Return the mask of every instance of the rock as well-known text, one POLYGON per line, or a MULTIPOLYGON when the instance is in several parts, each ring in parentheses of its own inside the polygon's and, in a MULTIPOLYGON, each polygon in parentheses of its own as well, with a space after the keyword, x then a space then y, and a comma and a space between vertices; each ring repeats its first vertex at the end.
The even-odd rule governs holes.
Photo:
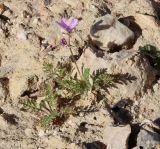
POLYGON ((7 122, 6 122, 2 116, 0 116, 0 129, 2 130, 6 130, 8 126, 7 122))
POLYGON ((37 17, 36 16, 33 20, 33 24, 38 25, 40 23, 40 19, 37 17))
POLYGON ((149 28, 158 29, 159 27, 158 22, 156 22, 156 19, 152 16, 141 14, 136 14, 135 18, 137 23, 143 28, 149 28))
POLYGON ((22 31, 18 33, 17 34, 17 38, 23 40, 27 40, 27 32, 23 31, 22 31))
POLYGON ((129 125, 128 125, 124 127, 120 127, 106 126, 106 127, 103 132, 103 140, 104 140, 103 142, 107 145, 107 149, 127 149, 128 139, 131 132, 131 129, 129 125))
POLYGON ((47 6, 51 4, 52 0, 44 0, 44 5, 47 6))
POLYGON ((32 137, 33 135, 33 130, 29 128, 26 128, 24 131, 26 136, 28 137, 32 137))
POLYGON ((81 148, 77 145, 74 143, 69 143, 63 139, 57 136, 53 136, 55 137, 48 137, 43 139, 43 141, 46 145, 47 144, 45 148, 46 149, 83 149, 81 148))
POLYGON ((158 82, 153 86, 153 89, 147 91, 146 94, 139 100, 141 101, 139 107, 140 107, 139 110, 141 111, 139 111, 142 115, 143 119, 146 118, 144 119, 149 119, 153 121, 158 118, 159 118, 160 112, 160 97, 159 99, 160 95, 160 81, 156 81, 158 82))
POLYGON ((151 123, 146 124, 148 123, 145 124, 143 125, 138 135, 137 140, 137 146, 142 147, 144 149, 153 148, 159 145, 160 143, 160 129, 158 127, 151 123))
POLYGON ((14 99, 21 96, 26 91, 28 91, 28 93, 32 93, 33 92, 37 89, 37 85, 38 79, 36 76, 25 77, 21 78, 23 77, 20 75, 14 75, 14 77, 13 75, 11 79, 10 77, 9 87, 11 98, 14 99))
POLYGON ((147 15, 148 14, 152 16, 154 16, 155 15, 154 10, 151 4, 151 1, 149 0, 139 0, 141 1, 137 0, 130 1, 122 0, 108 0, 112 2, 112 4, 114 4, 113 8, 114 6, 114 8, 112 12, 112 14, 117 14, 115 13, 122 14, 126 17, 127 16, 136 16, 134 15, 138 13, 137 12, 141 14, 145 14, 147 11, 147 15))
MULTIPOLYGON (((38 36, 34 34, 35 33, 27 30, 28 36, 27 40, 25 40, 26 38, 20 39, 22 40, 17 40, 16 37, 10 38, 10 41, 12 46, 12 50, 8 50, 9 48, 10 47, 6 44, 3 44, 2 43, 4 52, 2 58, 2 67, 0 70, 0 75, 3 76, 8 77, 9 79, 9 88, 10 94, 12 99, 16 99, 22 95, 24 91, 28 90, 28 79, 29 79, 33 76, 43 76, 43 72, 44 73, 42 68, 43 66, 39 59, 40 43, 38 36)), ((21 31, 23 31, 23 28, 22 30, 19 26, 13 31, 14 35, 20 30, 21 31)))
POLYGON ((1 67, 0 70, 0 78, 3 78, 8 76, 8 74, 10 74, 13 70, 13 68, 9 66, 7 67, 1 67))
POLYGON ((16 77, 18 76, 11 78, 10 79, 9 85, 10 95, 12 99, 15 99, 21 95, 22 95, 23 92, 28 89, 27 79, 26 78, 16 77))
POLYGON ((89 68, 91 74, 96 73, 96 71, 98 71, 106 69, 106 70, 108 74, 112 74, 116 77, 118 82, 116 84, 115 82, 115 87, 108 88, 108 95, 107 95, 109 100, 112 100, 112 102, 118 102, 118 100, 123 99, 129 99, 127 98, 133 99, 131 100, 140 98, 142 93, 143 93, 144 89, 151 87, 154 80, 155 80, 155 76, 156 74, 154 70, 150 65, 148 61, 139 53, 135 50, 129 50, 127 51, 125 50, 111 54, 109 54, 104 58, 99 57, 94 54, 90 49, 86 49, 80 58, 77 62, 77 64, 80 69, 80 71, 82 67, 84 71, 85 68, 89 68))
POLYGON ((39 137, 43 137, 45 134, 45 133, 43 129, 39 129, 38 134, 39 137))
POLYGON ((9 8, 2 14, 5 16, 9 18, 10 19, 12 19, 13 15, 12 9, 11 11, 9 8))
POLYGON ((92 42, 100 48, 106 51, 107 51, 116 47, 123 46, 129 46, 129 45, 134 39, 134 34, 131 30, 121 23, 115 18, 109 14, 106 15, 98 18, 97 18, 91 27, 90 32, 90 36, 92 40, 92 42))

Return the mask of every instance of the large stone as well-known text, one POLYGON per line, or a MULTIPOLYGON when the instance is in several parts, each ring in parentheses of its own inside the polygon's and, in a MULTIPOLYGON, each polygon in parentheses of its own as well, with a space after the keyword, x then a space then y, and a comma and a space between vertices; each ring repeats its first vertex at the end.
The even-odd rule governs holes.
POLYGON ((160 144, 160 133, 157 132, 160 132, 160 130, 157 126, 150 122, 149 123, 147 122, 144 124, 143 125, 138 135, 137 142, 137 146, 142 147, 143 147, 143 149, 153 148, 160 144))
POLYGON ((97 18, 91 27, 90 34, 90 36, 94 44, 98 46, 100 48, 107 51, 110 49, 121 46, 129 46, 129 45, 134 39, 134 33, 127 27, 121 23, 115 18, 112 16, 108 14, 107 15, 97 18))
POLYGON ((104 132, 103 137, 104 142, 107 146, 107 149, 127 149, 128 147, 127 148, 128 144, 127 146, 128 142, 128 139, 131 132, 131 129, 129 125, 128 125, 124 127, 118 127, 108 126, 104 129, 103 134, 104 132))
POLYGON ((142 118, 149 119, 153 121, 156 119, 158 119, 160 116, 160 97, 159 99, 160 95, 160 81, 159 79, 155 85, 154 85, 152 89, 148 90, 146 94, 140 99, 141 101, 139 107, 140 107, 139 109, 142 116, 142 118))

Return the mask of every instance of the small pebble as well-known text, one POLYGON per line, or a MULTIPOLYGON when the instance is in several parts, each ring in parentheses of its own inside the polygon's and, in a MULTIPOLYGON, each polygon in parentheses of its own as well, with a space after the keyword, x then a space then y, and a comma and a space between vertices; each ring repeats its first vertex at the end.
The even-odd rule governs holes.
POLYGON ((143 118, 141 114, 139 114, 138 117, 140 119, 142 119, 143 118))
POLYGON ((26 128, 25 131, 26 136, 31 137, 32 135, 32 129, 26 128))
POLYGON ((9 18, 11 18, 13 14, 13 12, 9 9, 6 11, 5 11, 3 15, 4 15, 9 18))
POLYGON ((136 106, 139 104, 138 101, 135 101, 134 104, 136 106))
POLYGON ((17 33, 17 38, 23 40, 27 40, 27 33, 24 31, 17 33))
POLYGON ((37 18, 37 17, 33 19, 33 24, 38 25, 39 21, 40 23, 40 18, 37 18))
POLYGON ((84 117, 84 113, 80 113, 79 115, 80 117, 84 117))
POLYGON ((51 1, 52 0, 44 0, 44 5, 46 6, 50 5, 51 1))
POLYGON ((38 131, 38 135, 39 137, 43 137, 45 133, 44 130, 40 129, 38 131))

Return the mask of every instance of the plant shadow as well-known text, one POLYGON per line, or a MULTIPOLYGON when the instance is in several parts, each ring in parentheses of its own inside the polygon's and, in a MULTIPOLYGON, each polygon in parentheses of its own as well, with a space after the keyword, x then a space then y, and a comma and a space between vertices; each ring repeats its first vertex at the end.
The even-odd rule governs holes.
POLYGON ((134 42, 130 44, 130 47, 131 49, 137 40, 142 34, 142 30, 140 26, 135 22, 135 18, 132 16, 127 16, 129 17, 119 18, 119 21, 126 26, 131 30, 134 32, 135 37, 134 42))
POLYGON ((12 125, 16 125, 19 123, 17 121, 18 117, 14 114, 9 114, 5 112, 4 111, 0 106, 0 113, 4 119, 5 120, 10 124, 12 125))
POLYGON ((153 122, 158 126, 159 126, 160 129, 160 118, 158 118, 153 122))
MULTIPOLYGON (((119 73, 115 74, 105 74, 110 76, 113 77, 112 84, 111 83, 108 87, 107 85, 107 88, 102 88, 106 91, 109 92, 108 89, 109 88, 118 88, 117 85, 117 84, 121 84, 128 85, 126 84, 131 83, 137 79, 136 77, 131 75, 132 74, 126 73, 122 74, 119 73)), ((106 73, 107 69, 98 69, 100 70, 95 70, 97 71, 93 72, 93 76, 98 75, 96 74, 101 74, 106 73)))
POLYGON ((114 118, 114 125, 124 125, 129 124, 131 123, 133 119, 132 115, 130 111, 131 106, 133 106, 133 101, 129 99, 123 99, 121 100, 114 105, 111 109, 113 118, 114 118))
POLYGON ((86 149, 107 149, 107 146, 103 143, 99 141, 95 141, 91 143, 85 143, 84 141, 83 146, 85 146, 86 149))
MULTIPOLYGON (((153 8, 156 15, 156 17, 159 21, 160 19, 160 0, 159 2, 154 0, 151 0, 151 3, 153 8)), ((160 24, 160 23, 159 22, 159 24, 160 24)))

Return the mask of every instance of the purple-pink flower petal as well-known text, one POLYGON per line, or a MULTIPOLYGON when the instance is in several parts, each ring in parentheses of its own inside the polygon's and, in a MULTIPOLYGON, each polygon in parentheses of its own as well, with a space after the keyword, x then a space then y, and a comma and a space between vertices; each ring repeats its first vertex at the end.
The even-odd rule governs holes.
POLYGON ((60 22, 57 22, 62 28, 68 32, 72 32, 74 28, 78 25, 78 20, 73 18, 72 20, 67 20, 63 18, 62 18, 60 22))
POLYGON ((59 25, 60 26, 65 30, 68 32, 70 32, 71 31, 68 25, 62 20, 60 21, 62 22, 57 22, 59 25))
POLYGON ((78 24, 78 19, 72 19, 70 24, 70 28, 73 30, 78 24))
POLYGON ((64 22, 68 27, 70 24, 70 22, 69 22, 64 18, 63 17, 61 21, 64 22))

